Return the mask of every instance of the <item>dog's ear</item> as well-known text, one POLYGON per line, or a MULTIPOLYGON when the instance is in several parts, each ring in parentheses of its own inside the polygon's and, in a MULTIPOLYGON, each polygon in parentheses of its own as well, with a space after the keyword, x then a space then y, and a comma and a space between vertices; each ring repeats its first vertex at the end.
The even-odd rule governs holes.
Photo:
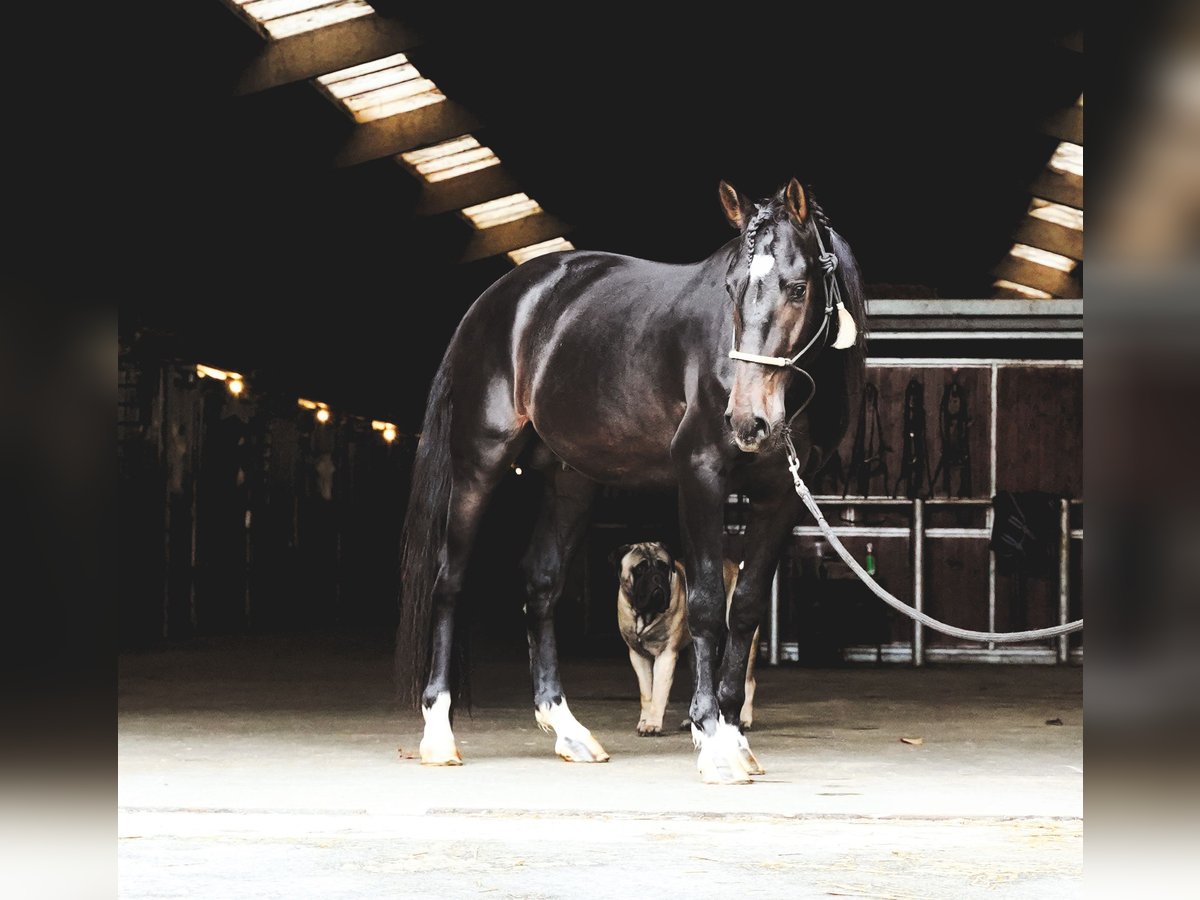
POLYGON ((633 548, 633 544, 623 544, 610 552, 608 559, 611 565, 618 568, 620 567, 622 558, 633 548))

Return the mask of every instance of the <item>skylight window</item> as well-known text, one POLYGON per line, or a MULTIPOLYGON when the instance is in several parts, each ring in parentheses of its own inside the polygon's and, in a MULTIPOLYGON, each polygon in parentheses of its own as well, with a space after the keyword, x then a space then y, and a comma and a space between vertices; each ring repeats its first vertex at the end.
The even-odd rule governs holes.
POLYGON ((238 7, 271 38, 279 39, 319 29, 337 23, 373 14, 375 10, 364 0, 230 0, 238 7))
POLYGON ((1076 265, 1075 261, 1065 256, 1053 253, 1026 244, 1016 243, 1010 251, 1010 255, 1065 272, 1072 272, 1076 265))
POLYGON ((1083 177, 1083 146, 1065 141, 1059 144, 1049 163, 1049 167, 1052 171, 1071 174, 1083 177))
POLYGON ((428 183, 437 183, 497 165, 500 161, 490 148, 482 145, 473 136, 465 135, 417 150, 406 152, 399 155, 399 160, 428 183))
POLYGON ((461 212, 477 230, 481 230, 515 221, 541 212, 541 206, 524 193, 515 193, 510 195, 465 208, 461 212))
POLYGON ((424 77, 408 60, 405 54, 400 53, 318 77, 317 81, 323 90, 350 113, 357 123, 365 123, 389 117, 444 101, 445 96, 432 81, 424 77))
POLYGON ((1031 203, 1029 210, 1030 216, 1060 225, 1069 228, 1082 231, 1083 227, 1083 211, 1064 205, 1034 198, 1031 203))
POLYGON ((1000 279, 994 282, 994 287, 999 290, 1015 293, 1027 299, 1053 299, 1050 293, 1032 288, 1008 280, 1000 279))
POLYGON ((533 244, 507 252, 507 256, 515 265, 519 265, 529 260, 548 253, 576 249, 569 241, 562 237, 556 237, 549 240, 533 244))

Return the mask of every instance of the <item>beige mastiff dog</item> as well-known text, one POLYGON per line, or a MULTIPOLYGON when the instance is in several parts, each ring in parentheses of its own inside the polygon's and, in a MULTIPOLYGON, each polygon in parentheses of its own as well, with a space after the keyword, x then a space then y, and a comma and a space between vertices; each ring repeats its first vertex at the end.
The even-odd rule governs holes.
MULTIPOLYGON (((686 619, 686 585, 683 565, 674 559, 660 542, 646 542, 621 546, 611 556, 619 567, 619 587, 617 599, 617 615, 620 632, 629 649, 630 660, 639 682, 641 710, 636 732, 643 737, 662 734, 662 725, 679 653, 690 645, 691 638, 686 619)), ((744 730, 753 726, 754 668, 760 632, 756 629, 746 675, 744 702, 739 715, 744 730)), ((727 613, 739 570, 738 564, 725 559, 724 574, 727 613)))

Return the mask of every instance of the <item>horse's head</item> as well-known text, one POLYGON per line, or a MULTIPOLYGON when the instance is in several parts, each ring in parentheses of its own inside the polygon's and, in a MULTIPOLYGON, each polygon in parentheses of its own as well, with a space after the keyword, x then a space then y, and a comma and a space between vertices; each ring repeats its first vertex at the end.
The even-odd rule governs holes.
POLYGON ((738 447, 745 452, 758 452, 771 444, 785 422, 785 394, 797 367, 810 365, 829 343, 839 349, 852 346, 856 338, 854 319, 842 310, 834 311, 827 301, 815 212, 799 182, 794 178, 774 196, 754 203, 722 180, 718 193, 728 221, 744 235, 731 259, 725 283, 733 305, 734 376, 725 417, 738 447))

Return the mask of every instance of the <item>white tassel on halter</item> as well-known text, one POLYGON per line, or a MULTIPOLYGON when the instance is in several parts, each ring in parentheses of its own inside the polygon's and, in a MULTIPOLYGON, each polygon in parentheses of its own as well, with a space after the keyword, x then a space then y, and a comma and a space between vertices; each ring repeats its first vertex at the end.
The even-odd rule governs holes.
POLYGON ((855 344, 858 334, 857 327, 853 317, 846 309, 843 302, 838 301, 837 306, 837 321, 838 325, 837 336, 832 345, 834 349, 847 349, 855 344))

